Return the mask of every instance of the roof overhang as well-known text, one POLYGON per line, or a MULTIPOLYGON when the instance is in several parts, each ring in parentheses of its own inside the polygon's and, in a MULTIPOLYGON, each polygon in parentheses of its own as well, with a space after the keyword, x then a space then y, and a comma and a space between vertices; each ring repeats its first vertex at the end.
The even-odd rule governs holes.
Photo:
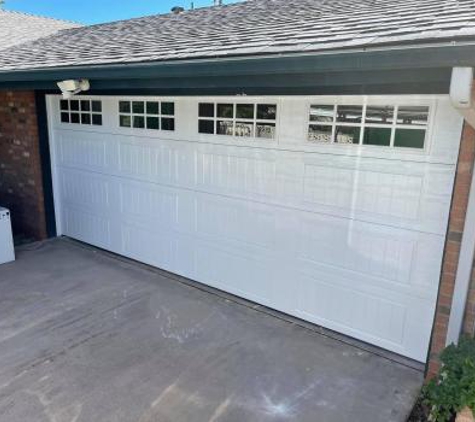
POLYGON ((310 89, 312 93, 329 91, 335 87, 361 92, 371 91, 371 87, 393 87, 398 93, 403 86, 415 93, 449 93, 451 69, 456 66, 475 66, 475 42, 445 44, 376 48, 322 53, 292 54, 184 60, 153 62, 93 65, 7 71, 0 72, 0 89, 31 89, 56 90, 56 81, 67 79, 88 78, 94 91, 150 89, 181 92, 210 91, 220 89, 224 92, 253 93, 269 90, 281 90, 285 93, 300 92, 310 89))

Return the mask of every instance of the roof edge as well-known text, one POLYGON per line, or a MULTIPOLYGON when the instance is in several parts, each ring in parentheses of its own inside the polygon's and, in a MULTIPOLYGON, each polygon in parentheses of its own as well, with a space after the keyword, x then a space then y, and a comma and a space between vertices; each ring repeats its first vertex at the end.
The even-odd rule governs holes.
POLYGON ((386 48, 369 48, 313 53, 301 53, 269 55, 261 55, 179 60, 169 61, 141 62, 44 68, 0 71, 0 82, 40 82, 60 80, 71 78, 86 78, 99 80, 116 79, 140 79, 194 77, 208 77, 238 75, 320 73, 381 70, 447 68, 458 66, 475 66, 475 42, 452 42, 441 44, 433 44, 386 48))

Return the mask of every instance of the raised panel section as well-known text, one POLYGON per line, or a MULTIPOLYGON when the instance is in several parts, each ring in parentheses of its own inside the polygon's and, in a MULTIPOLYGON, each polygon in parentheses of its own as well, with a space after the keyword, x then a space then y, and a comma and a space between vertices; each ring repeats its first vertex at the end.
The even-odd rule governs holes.
POLYGON ((152 226, 176 227, 178 224, 178 207, 179 201, 177 193, 173 191, 166 190, 149 183, 138 183, 123 181, 120 183, 121 211, 124 214, 122 218, 131 218, 140 220, 145 224, 152 226))
POLYGON ((102 210, 109 208, 109 184, 106 178, 85 172, 68 169, 64 169, 61 175, 62 198, 67 202, 82 207, 87 207, 102 210))
POLYGON ((169 233, 163 233, 129 224, 124 222, 121 229, 122 235, 122 253, 129 257, 136 259, 151 265, 159 267, 166 270, 180 272, 174 267, 175 245, 175 240, 171 237, 169 233))
POLYGON ((226 198, 200 194, 202 195, 197 195, 196 210, 196 230, 199 235, 209 236, 223 242, 236 242, 244 247, 249 246, 256 246, 270 249, 278 247, 275 243, 276 219, 276 211, 271 207, 240 200, 232 200, 226 198))
POLYGON ((306 315, 307 319, 317 320, 323 325, 343 331, 350 332, 373 342, 378 341, 390 342, 403 351, 404 333, 407 309, 404 305, 375 295, 358 291, 347 287, 337 286, 319 278, 302 277, 298 309, 301 314, 306 315))
POLYGON ((304 181, 304 200, 311 203, 389 216, 407 219, 417 219, 419 214, 419 208, 422 190, 423 180, 421 176, 416 176, 363 170, 311 165, 306 165, 304 181))
POLYGON ((276 161, 272 159, 272 153, 270 153, 271 158, 256 154, 255 155, 242 153, 239 155, 230 150, 225 153, 211 152, 198 153, 198 171, 197 186, 207 191, 212 191, 228 195, 249 196, 257 196, 261 198, 272 197, 275 193, 277 168, 276 161))
POLYGON ((316 265, 330 267, 340 271, 357 274, 365 278, 359 283, 368 284, 384 284, 388 287, 395 283, 414 286, 419 288, 418 293, 426 297, 433 297, 437 289, 440 264, 444 242, 443 237, 383 226, 334 217, 305 214, 300 220, 300 225, 297 230, 300 240, 298 248, 298 255, 300 259, 316 265))
POLYGON ((263 304, 274 304, 274 277, 272 277, 272 262, 264 257, 253 257, 232 249, 215 247, 202 242, 196 250, 196 275, 198 280, 206 280, 206 283, 215 287, 263 304), (214 265, 209 265, 210 260, 214 265))
POLYGON ((106 153, 106 141, 99 139, 91 139, 91 135, 86 132, 72 131, 63 131, 59 136, 61 156, 61 163, 65 165, 76 166, 82 168, 103 169, 107 166, 106 153))
POLYGON ((119 153, 119 173, 124 176, 143 179, 165 185, 189 185, 192 181, 194 177, 193 164, 193 152, 187 149, 185 145, 169 140, 157 140, 152 142, 138 138, 132 143, 122 140, 118 143, 119 153))
POLYGON ((110 231, 110 223, 108 219, 93 214, 86 211, 67 207, 64 211, 65 234, 72 237, 94 245, 107 248, 111 246, 110 231))

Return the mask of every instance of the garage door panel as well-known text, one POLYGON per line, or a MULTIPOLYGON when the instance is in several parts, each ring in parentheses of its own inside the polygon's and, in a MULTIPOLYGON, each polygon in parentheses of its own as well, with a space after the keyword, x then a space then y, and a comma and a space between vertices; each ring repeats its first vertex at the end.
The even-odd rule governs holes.
POLYGON ((425 361, 434 311, 434 301, 415 297, 410 294, 397 293, 381 290, 363 291, 357 288, 354 280, 349 278, 343 283, 341 278, 335 280, 335 275, 328 271, 315 271, 310 275, 303 275, 298 284, 298 304, 293 314, 298 316, 337 331, 356 337, 373 344, 378 344, 389 350, 410 356, 418 361, 425 361))
MULTIPOLYGON (((224 290, 237 295, 262 304, 275 307, 280 301, 276 297, 276 288, 278 289, 280 285, 276 280, 274 274, 275 268, 275 261, 268 257, 263 256, 253 257, 248 254, 240 253, 235 250, 228 248, 218 248, 206 242, 200 241, 195 251, 196 280, 207 280, 207 283, 218 289, 224 290), (209 265, 210 260, 214 265, 209 265)), ((277 294, 284 294, 280 290, 277 294)))
POLYGON ((403 341, 405 320, 407 310, 405 305, 370 294, 365 293, 346 287, 336 286, 327 282, 328 278, 323 279, 319 278, 302 277, 300 289, 298 312, 314 319, 319 319, 324 326, 338 326, 338 330, 348 333, 358 332, 358 337, 366 336, 366 338, 373 337, 372 342, 381 341, 394 343, 392 347, 401 347, 403 341))
POLYGON ((314 156, 308 154, 303 158, 304 166, 302 208, 324 213, 365 221, 418 230, 444 235, 446 228, 446 220, 440 216, 446 216, 450 206, 453 177, 453 168, 443 165, 426 165, 419 163, 390 161, 370 158, 363 158, 356 160, 352 157, 334 157, 314 156))
POLYGON ((395 217, 402 219, 414 220, 418 218, 420 207, 420 196, 422 192, 423 178, 419 176, 398 174, 365 170, 348 169, 325 166, 306 165, 304 183, 304 201, 309 203, 344 209, 395 217))
POLYGON ((222 147, 220 152, 204 152, 198 151, 197 156, 197 188, 209 192, 248 197, 254 197, 263 200, 275 200, 277 196, 276 188, 277 184, 277 164, 275 153, 272 152, 264 157, 262 153, 257 153, 251 150, 243 151, 237 148, 226 148, 222 147))
POLYGON ((236 200, 230 200, 226 198, 217 198, 211 195, 202 195, 196 195, 196 233, 200 236, 204 236, 227 242, 231 241, 242 245, 243 247, 254 246, 265 248, 272 250, 276 248, 276 227, 278 216, 278 212, 265 205, 236 200))
POLYGON ((129 257, 143 262, 150 265, 158 267, 168 271, 181 272, 177 270, 177 266, 175 262, 176 252, 177 247, 176 243, 176 239, 172 232, 156 230, 151 230, 147 227, 142 227, 138 225, 122 223, 120 230, 122 235, 122 243, 120 253, 129 257))
POLYGON ((131 220, 137 220, 143 222, 144 225, 166 227, 170 228, 174 227, 177 228, 179 224, 179 217, 178 212, 180 205, 179 192, 151 184, 147 184, 128 181, 119 181, 120 197, 120 210, 123 215, 119 218, 126 221, 131 220))
POLYGON ((396 283, 400 284, 437 288, 440 265, 440 259, 443 247, 443 238, 439 236, 340 218, 305 213, 295 233, 300 233, 301 239, 298 250, 299 259, 318 265, 324 265, 337 269, 360 274, 370 279, 377 279, 379 283, 385 283, 389 285, 396 283))
MULTIPOLYGON (((202 145, 204 144, 164 140, 144 141, 138 137, 131 143, 129 137, 117 136, 106 142, 107 146, 108 164, 99 165, 100 159, 65 160, 64 166, 86 169, 133 180, 141 180, 166 186, 173 186, 236 198, 243 198, 265 203, 382 224, 430 232, 445 235, 446 226, 445 217, 449 209, 453 182, 453 167, 442 165, 397 162, 370 158, 360 158, 356 164, 353 157, 333 157, 316 154, 288 153, 280 151, 258 151, 248 148, 202 145), (215 147, 217 152, 208 152, 215 147)), ((64 138, 64 131, 60 142, 66 150, 71 140, 64 138)), ((101 143, 99 134, 88 133, 96 142, 101 143)), ((70 156, 82 155, 73 147, 70 156)))
POLYGON ((105 178, 100 175, 93 174, 65 168, 61 173, 61 196, 63 201, 75 205, 104 211, 110 208, 111 183, 105 178))
POLYGON ((111 240, 111 223, 110 219, 89 212, 83 209, 71 207, 64 203, 62 218, 66 235, 102 248, 109 249, 112 247, 113 243, 111 240))
POLYGON ((194 185, 194 151, 185 144, 181 144, 176 142, 159 142, 157 146, 156 140, 152 144, 139 139, 134 139, 132 143, 128 140, 122 141, 119 138, 119 156, 118 171, 121 176, 125 176, 143 179, 149 181, 167 185, 189 186, 194 185))
POLYGON ((109 149, 109 144, 105 139, 101 139, 101 135, 72 131, 61 131, 58 138, 60 147, 60 156, 61 164, 67 166, 100 171, 105 171, 109 166, 109 158, 111 155, 109 149))

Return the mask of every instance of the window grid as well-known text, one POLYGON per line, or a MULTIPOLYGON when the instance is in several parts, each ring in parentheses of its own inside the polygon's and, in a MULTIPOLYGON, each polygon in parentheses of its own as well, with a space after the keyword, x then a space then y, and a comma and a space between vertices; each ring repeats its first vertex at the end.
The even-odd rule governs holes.
POLYGON ((198 120, 198 132, 204 134, 209 134, 227 136, 232 136, 241 138, 255 138, 273 140, 276 136, 277 104, 251 103, 233 103, 229 102, 217 103, 205 102, 207 103, 199 103, 198 120), (258 118, 258 112, 259 106, 263 107, 267 107, 274 110, 274 114, 273 118, 258 118), (242 108, 253 106, 252 117, 238 117, 238 109, 241 105, 242 108), (231 124, 230 128, 230 133, 220 133, 219 122, 227 122, 231 124), (232 107, 232 117, 218 115, 220 107, 224 108, 228 107, 232 107), (206 115, 206 113, 201 114, 201 107, 206 108, 206 106, 212 106, 213 112, 213 116, 206 115), (240 124, 246 125, 252 125, 250 129, 249 135, 243 134, 247 131, 244 126, 240 135, 237 131, 240 124), (202 126, 201 122, 212 122, 212 131, 207 131, 202 126), (260 127, 264 131, 260 133, 257 131, 260 127), (267 128, 267 133, 264 132, 267 128))
POLYGON ((310 107, 308 123, 308 134, 307 141, 317 144, 338 144, 336 139, 337 133, 336 134, 337 127, 360 128, 359 142, 352 145, 374 146, 364 142, 365 128, 385 128, 391 130, 389 145, 384 145, 384 147, 395 148, 408 148, 421 150, 425 149, 427 134, 429 127, 429 122, 431 114, 431 110, 429 106, 414 106, 394 105, 386 106, 393 108, 391 124, 375 123, 367 122, 367 113, 368 107, 381 107, 381 106, 369 104, 359 105, 355 105, 355 107, 362 107, 361 123, 349 122, 344 122, 338 121, 338 108, 343 105, 321 104, 311 104, 310 107), (408 124, 398 123, 399 109, 405 107, 413 107, 427 110, 423 113, 427 115, 426 121, 421 124, 408 124), (421 146, 403 146, 395 145, 396 133, 400 129, 415 131, 424 132, 424 139, 421 146), (312 121, 312 107, 333 107, 333 112, 330 121, 312 121), (331 127, 331 140, 328 142, 312 139, 311 126, 331 127))
POLYGON ((119 118, 119 126, 126 128, 156 130, 175 131, 175 102, 146 101, 122 100, 118 102, 119 118))
POLYGON ((94 125, 98 126, 102 125, 102 103, 100 100, 84 99, 60 99, 60 119, 61 123, 88 125, 94 125))

